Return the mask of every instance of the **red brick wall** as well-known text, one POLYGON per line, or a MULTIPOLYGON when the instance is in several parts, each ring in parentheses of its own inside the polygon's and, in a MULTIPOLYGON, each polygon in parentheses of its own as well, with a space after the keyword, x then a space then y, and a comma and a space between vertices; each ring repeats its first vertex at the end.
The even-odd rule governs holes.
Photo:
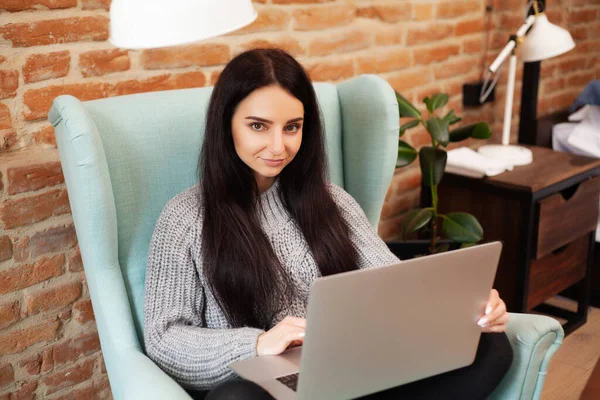
MULTIPOLYGON (((52 129, 46 118, 53 97, 67 93, 85 100, 140 92, 211 85, 227 61, 240 51, 257 46, 280 46, 299 58, 315 80, 338 81, 363 73, 377 73, 413 102, 439 90, 451 94, 450 106, 468 121, 485 120, 494 127, 495 141, 499 139, 504 105, 505 73, 500 80, 495 103, 473 110, 462 110, 461 85, 479 77, 485 35, 484 0, 263 0, 255 3, 260 19, 241 31, 184 48, 137 51, 116 50, 108 42, 108 0, 0 0, 0 400, 12 398, 107 398, 109 391, 93 318, 52 129)), ((599 78, 600 28, 600 0, 548 0, 550 20, 570 30, 577 42, 576 50, 543 63, 539 108, 542 114, 567 107, 589 79, 599 78)), ((396 171, 384 207, 379 232, 386 239, 397 237, 404 212, 418 203, 420 174, 416 166, 396 171)), ((508 36, 521 24, 525 0, 495 0, 488 64, 505 44, 508 36)), ((425 131, 412 130, 406 136, 415 147, 428 143, 425 131)), ((522 70, 520 66, 514 112, 517 118, 522 70)))

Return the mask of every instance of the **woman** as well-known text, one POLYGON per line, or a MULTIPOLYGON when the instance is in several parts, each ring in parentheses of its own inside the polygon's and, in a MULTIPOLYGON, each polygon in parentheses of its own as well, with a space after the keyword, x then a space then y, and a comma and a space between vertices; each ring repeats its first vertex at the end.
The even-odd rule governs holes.
MULTIPOLYGON (((200 183, 171 199, 161 213, 150 244, 146 282, 144 333, 147 355, 197 398, 217 399, 222 398, 264 399, 271 397, 257 385, 234 377, 228 366, 231 362, 259 355, 275 355, 303 341, 309 286, 317 277, 363 268, 382 266, 398 261, 373 229, 359 205, 341 188, 328 182, 323 132, 316 97, 310 79, 297 61, 281 50, 257 49, 238 55, 226 66, 213 90, 208 108, 205 135, 199 166, 200 183)), ((508 314, 496 291, 492 291, 485 316, 480 320, 484 332, 475 362, 472 366, 376 394, 377 398, 414 395, 418 398, 446 398, 454 392, 458 398, 484 398, 494 389, 510 365, 512 353, 505 335, 491 332, 504 332, 508 314)))

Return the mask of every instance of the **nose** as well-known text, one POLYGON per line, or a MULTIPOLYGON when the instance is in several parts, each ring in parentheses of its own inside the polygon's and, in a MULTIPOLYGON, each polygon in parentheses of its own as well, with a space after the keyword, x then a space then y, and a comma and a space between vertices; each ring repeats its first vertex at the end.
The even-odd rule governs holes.
POLYGON ((283 142, 283 132, 278 130, 274 130, 274 132, 271 138, 269 151, 275 156, 279 155, 284 152, 283 151, 284 147, 283 142))

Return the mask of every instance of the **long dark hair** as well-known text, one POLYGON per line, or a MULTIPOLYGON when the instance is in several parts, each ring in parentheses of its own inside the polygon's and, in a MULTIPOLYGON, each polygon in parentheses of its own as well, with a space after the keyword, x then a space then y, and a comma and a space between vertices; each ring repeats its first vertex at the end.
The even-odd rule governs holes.
POLYGON ((327 171, 323 129, 315 93, 310 79, 300 64, 290 55, 280 49, 255 49, 240 54, 230 61, 221 74, 213 90, 207 112, 205 135, 198 168, 201 189, 200 194, 203 206, 202 247, 204 277, 232 327, 250 326, 268 330, 277 313, 289 302, 294 293, 291 280, 278 259, 259 223, 260 193, 252 170, 240 159, 235 150, 231 129, 232 117, 238 104, 256 89, 276 83, 301 101, 304 107, 304 115, 302 143, 295 157, 278 175, 279 195, 283 204, 304 236, 322 276, 357 269, 357 253, 350 240, 349 229, 327 188, 327 171))

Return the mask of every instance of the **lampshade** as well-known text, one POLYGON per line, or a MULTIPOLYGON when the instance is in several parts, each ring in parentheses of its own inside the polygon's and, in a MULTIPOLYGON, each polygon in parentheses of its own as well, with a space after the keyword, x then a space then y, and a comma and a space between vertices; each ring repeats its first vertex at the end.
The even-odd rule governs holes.
POLYGON ((252 0, 154 0, 112 0, 110 11, 110 42, 117 47, 129 49, 137 49, 165 47, 189 43, 224 34, 246 26, 256 19, 257 14, 252 5, 252 0))
POLYGON ((575 44, 571 36, 568 31, 560 27, 549 22, 545 13, 537 14, 535 22, 526 37, 523 43, 520 47, 521 51, 521 57, 524 62, 531 62, 544 60, 567 52, 574 48, 575 44))

